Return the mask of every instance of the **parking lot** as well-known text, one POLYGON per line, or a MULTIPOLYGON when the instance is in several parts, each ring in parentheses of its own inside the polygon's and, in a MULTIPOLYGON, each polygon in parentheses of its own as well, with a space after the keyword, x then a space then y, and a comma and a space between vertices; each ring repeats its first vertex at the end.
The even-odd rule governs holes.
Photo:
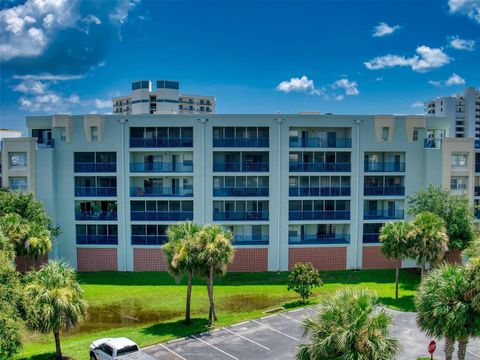
MULTIPOLYGON (((231 360, 272 359, 281 360, 294 359, 299 344, 309 341, 304 337, 301 323, 303 319, 314 314, 315 310, 311 306, 284 313, 280 313, 218 329, 210 332, 174 340, 147 348, 145 352, 157 359, 174 360, 208 359, 231 360)), ((425 355, 427 346, 430 340, 417 330, 415 322, 415 314, 392 311, 394 322, 392 333, 402 343, 402 351, 399 360, 416 360, 417 356, 425 355)), ((470 342, 466 360, 480 360, 480 340, 470 342)), ((439 342, 437 347, 436 358, 443 359, 442 354, 443 343, 439 342)))

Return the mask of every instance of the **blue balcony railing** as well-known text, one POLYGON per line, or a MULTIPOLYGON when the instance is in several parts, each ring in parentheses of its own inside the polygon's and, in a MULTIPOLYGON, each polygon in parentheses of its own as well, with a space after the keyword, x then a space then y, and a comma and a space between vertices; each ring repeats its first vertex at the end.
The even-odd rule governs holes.
POLYGON ((184 137, 184 138, 155 139, 135 138, 130 138, 130 148, 165 148, 172 147, 170 148, 187 147, 193 147, 193 138, 184 137))
POLYGON ((480 172, 480 163, 475 163, 475 172, 480 172))
POLYGON ((78 235, 77 233, 76 238, 76 243, 79 245, 114 245, 118 244, 118 236, 116 235, 78 235))
POLYGON ((313 234, 315 235, 293 236, 289 236, 289 244, 293 245, 298 244, 296 245, 311 244, 346 244, 350 243, 350 234, 339 234, 329 235, 317 234, 319 235, 313 234))
POLYGON ((130 165, 130 172, 148 172, 146 173, 153 172, 193 172, 193 163, 170 163, 166 162, 158 163, 133 162, 132 162, 130 165))
POLYGON ((476 209, 475 212, 475 217, 476 219, 480 219, 480 210, 478 209, 476 209))
POLYGON ((303 139, 299 137, 290 137, 289 142, 290 147, 295 148, 299 148, 303 147, 308 148, 350 148, 352 143, 351 138, 322 139, 316 138, 309 138, 303 139))
POLYGON ((217 138, 213 140, 213 147, 269 147, 269 138, 217 138))
POLYGON ((193 220, 193 211, 131 211, 131 220, 134 221, 182 221, 193 220))
POLYGON ((475 186, 474 189, 474 196, 480 196, 480 186, 475 186))
POLYGON ((363 243, 378 243, 379 241, 379 233, 364 233, 363 236, 363 243))
POLYGON ((269 220, 269 211, 213 211, 213 220, 216 221, 256 221, 269 220))
POLYGON ((47 139, 37 138, 37 148, 54 148, 54 139, 47 139))
POLYGON ((213 171, 218 172, 269 172, 269 162, 242 162, 244 163, 238 162, 214 162, 213 167, 213 171))
POLYGON ((442 139, 424 139, 424 148, 429 149, 440 149, 442 144, 442 139))
POLYGON ((117 194, 117 188, 115 187, 75 187, 75 196, 78 197, 105 197, 116 196, 117 194))
POLYGON ((232 187, 221 187, 219 188, 213 188, 213 195, 216 196, 231 197, 229 196, 238 197, 253 196, 257 197, 262 196, 269 196, 269 187, 250 187, 246 188, 232 187))
POLYGON ((168 239, 166 235, 132 235, 131 238, 131 244, 134 245, 161 245, 165 244, 168 240, 168 239))
POLYGON ((351 172, 351 163, 313 163, 293 162, 289 162, 289 171, 292 172, 351 172))
POLYGON ((289 220, 350 220, 350 210, 338 210, 336 211, 289 211, 289 220))
POLYGON ((82 212, 78 212, 78 210, 75 214, 75 219, 81 221, 116 221, 117 219, 117 211, 100 211, 82 212))
POLYGON ((289 189, 289 196, 351 196, 351 187, 290 187, 289 189))
POLYGON ((116 163, 75 163, 74 166, 74 172, 116 172, 116 163))
POLYGON ((474 142, 474 147, 476 150, 480 149, 480 140, 478 139, 477 138, 474 142))
POLYGON ((404 217, 404 210, 365 210, 364 215, 364 219, 367 220, 388 219, 403 219, 404 217))
POLYGON ((364 186, 364 195, 367 196, 404 196, 405 194, 405 187, 402 186, 386 187, 381 186, 377 187, 370 187, 366 186, 365 188, 364 186))
POLYGON ((234 235, 232 241, 233 245, 268 245, 269 241, 269 235, 234 235))
POLYGON ((364 171, 367 172, 404 172, 405 170, 405 163, 403 162, 365 162, 364 167, 364 171))
POLYGON ((177 188, 166 187, 162 188, 137 187, 136 187, 130 187, 130 196, 135 197, 156 197, 154 196, 163 197, 176 197, 174 196, 183 197, 193 197, 193 189, 177 188))

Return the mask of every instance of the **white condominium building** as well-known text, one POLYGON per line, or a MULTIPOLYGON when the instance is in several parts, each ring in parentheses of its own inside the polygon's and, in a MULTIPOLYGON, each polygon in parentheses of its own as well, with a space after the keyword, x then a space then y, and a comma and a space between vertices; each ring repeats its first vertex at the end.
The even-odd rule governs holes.
POLYGON ((179 93, 179 82, 166 80, 157 80, 156 85, 156 91, 152 93, 152 81, 144 80, 132 82, 132 94, 113 98, 112 100, 113 108, 113 114, 133 115, 144 114, 178 114, 176 113, 206 114, 215 113, 216 99, 212 96, 185 94, 179 93))

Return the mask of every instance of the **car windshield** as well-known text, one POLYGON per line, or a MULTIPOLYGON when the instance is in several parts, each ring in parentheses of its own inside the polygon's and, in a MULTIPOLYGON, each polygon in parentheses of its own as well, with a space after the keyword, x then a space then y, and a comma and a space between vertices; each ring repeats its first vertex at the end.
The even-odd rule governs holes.
POLYGON ((139 351, 138 347, 135 345, 131 345, 133 346, 128 346, 121 349, 118 349, 117 354, 117 356, 121 356, 137 352, 138 351, 139 351))

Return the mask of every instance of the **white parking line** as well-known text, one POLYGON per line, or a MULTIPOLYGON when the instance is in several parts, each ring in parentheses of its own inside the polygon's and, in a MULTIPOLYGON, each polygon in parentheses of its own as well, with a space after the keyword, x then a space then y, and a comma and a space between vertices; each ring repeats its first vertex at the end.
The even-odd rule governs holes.
POLYGON ((226 328, 223 328, 223 330, 224 330, 243 339, 248 341, 252 343, 269 351, 271 350, 271 349, 254 341, 243 336, 230 330, 226 328))
POLYGON ((240 360, 239 359, 230 354, 207 342, 193 335, 191 335, 191 337, 207 345, 224 354, 233 359, 238 360, 240 360))
POLYGON ((280 334, 292 339, 298 342, 300 340, 294 337, 279 331, 265 324, 259 322, 255 320, 251 320, 251 321, 256 323, 269 329, 280 334))
POLYGON ((286 315, 282 313, 277 314, 283 317, 298 323, 300 324, 304 324, 302 322, 298 320, 286 315))
POLYGON ((164 345, 160 343, 158 345, 162 347, 179 358, 183 360, 187 360, 185 358, 175 352, 164 345))
POLYGON ((472 355, 477 357, 480 358, 480 355, 469 350, 466 351, 471 354, 472 354, 472 355))

